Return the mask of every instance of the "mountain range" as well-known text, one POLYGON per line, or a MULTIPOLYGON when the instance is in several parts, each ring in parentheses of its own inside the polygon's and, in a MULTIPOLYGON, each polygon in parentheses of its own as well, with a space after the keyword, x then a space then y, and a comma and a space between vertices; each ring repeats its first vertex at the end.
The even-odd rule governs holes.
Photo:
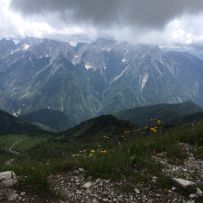
POLYGON ((26 38, 17 43, 11 40, 0 40, 0 108, 5 110, 15 115, 19 115, 43 109, 48 109, 57 110, 65 113, 72 122, 77 124, 83 121, 99 115, 106 114, 140 106, 153 105, 163 103, 177 103, 187 101, 192 101, 203 107, 203 65, 203 61, 195 56, 187 52, 168 51, 153 45, 137 44, 131 44, 124 42, 119 42, 112 40, 102 39, 89 43, 78 43, 75 47, 67 42, 56 41, 47 39, 26 38))

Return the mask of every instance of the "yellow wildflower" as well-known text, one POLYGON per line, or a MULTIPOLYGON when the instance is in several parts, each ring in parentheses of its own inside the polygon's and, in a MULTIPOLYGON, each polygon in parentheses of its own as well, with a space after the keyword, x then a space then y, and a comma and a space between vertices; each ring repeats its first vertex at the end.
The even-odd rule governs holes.
POLYGON ((107 154, 107 150, 101 150, 101 154, 107 154))
POLYGON ((91 153, 90 152, 89 157, 92 157, 93 155, 93 153, 91 153))
POLYGON ((151 127, 150 130, 152 133, 157 133, 157 128, 155 127, 151 127))

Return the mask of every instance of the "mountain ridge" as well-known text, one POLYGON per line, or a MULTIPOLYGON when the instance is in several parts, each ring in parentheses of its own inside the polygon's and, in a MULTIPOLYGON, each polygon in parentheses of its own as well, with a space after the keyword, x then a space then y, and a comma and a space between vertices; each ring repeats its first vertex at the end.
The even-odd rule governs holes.
POLYGON ((46 133, 46 131, 33 124, 29 123, 18 118, 4 111, 0 110, 0 135, 10 134, 14 133, 12 134, 26 133, 30 134, 37 133, 46 133))
MULTIPOLYGON (((142 105, 150 105, 164 103, 177 103, 190 100, 202 106, 203 96, 201 89, 203 88, 203 61, 190 54, 171 52, 167 52, 161 49, 157 46, 139 44, 135 45, 111 40, 100 39, 94 42, 88 44, 84 43, 74 47, 66 42, 61 42, 45 39, 37 39, 29 38, 20 41, 17 45, 6 41, 8 50, 4 55, 0 55, 0 95, 2 95, 0 102, 0 107, 13 114, 19 115, 45 108, 49 108, 61 111, 67 114, 76 124, 93 117, 142 105)), ((0 52, 5 47, 0 45, 0 52)))
POLYGON ((148 106, 143 107, 139 107, 131 109, 123 110, 125 111, 117 112, 113 113, 114 116, 120 119, 127 120, 133 123, 135 123, 142 126, 149 125, 151 119, 158 119, 162 121, 163 123, 168 124, 176 124, 180 122, 183 118, 193 114, 199 113, 203 112, 203 109, 197 105, 191 102, 183 102, 185 103, 173 104, 164 104, 148 106))
POLYGON ((73 126, 74 124, 73 122, 69 120, 67 115, 59 111, 54 110, 50 109, 41 109, 34 112, 31 112, 27 114, 21 115, 18 117, 21 118, 21 119, 29 122, 45 124, 43 125, 47 126, 55 131, 62 131, 73 126))
POLYGON ((137 130, 137 125, 136 125, 124 120, 121 120, 111 115, 103 115, 98 117, 97 117, 83 122, 76 126, 65 131, 61 133, 59 133, 63 136, 64 136, 63 140, 77 140, 77 142, 88 142, 86 143, 95 142, 105 142, 105 140, 117 141, 121 139, 122 135, 129 130, 128 134, 137 130))

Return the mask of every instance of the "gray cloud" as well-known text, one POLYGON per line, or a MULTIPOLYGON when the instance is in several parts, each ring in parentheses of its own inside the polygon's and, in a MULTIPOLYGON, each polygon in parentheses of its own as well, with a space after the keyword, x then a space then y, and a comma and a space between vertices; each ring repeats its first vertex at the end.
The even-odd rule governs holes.
POLYGON ((98 26, 121 25, 132 26, 143 26, 147 27, 158 28, 162 27, 171 20, 185 13, 190 14, 195 14, 203 11, 203 0, 12 0, 11 4, 12 8, 17 9, 25 15, 42 14, 42 15, 53 12, 57 13, 64 22, 79 23, 89 23, 98 26))

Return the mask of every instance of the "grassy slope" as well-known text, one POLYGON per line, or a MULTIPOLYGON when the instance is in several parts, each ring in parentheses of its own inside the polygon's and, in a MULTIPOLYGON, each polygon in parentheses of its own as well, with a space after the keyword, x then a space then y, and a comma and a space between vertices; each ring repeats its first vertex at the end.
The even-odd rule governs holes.
POLYGON ((23 134, 18 134, 16 135, 7 135, 1 136, 0 141, 0 149, 6 151, 7 151, 10 146, 14 143, 20 140, 22 140, 19 144, 14 147, 14 150, 18 151, 23 153, 24 152, 33 147, 38 145, 42 142, 45 141, 51 137, 49 136, 42 135, 34 136, 30 136, 23 134))
POLYGON ((40 123, 56 131, 60 131, 65 130, 70 127, 74 124, 64 113, 59 111, 48 109, 40 109, 40 110, 26 114, 20 116, 20 118, 27 121, 36 123, 40 123))
POLYGON ((21 133, 39 133, 44 131, 40 128, 34 125, 24 121, 10 114, 3 111, 0 111, 0 135, 4 134, 21 133))
POLYGON ((183 123, 188 123, 197 121, 195 122, 197 122, 201 120, 203 120, 203 112, 200 112, 196 113, 187 115, 182 118, 181 119, 182 124, 183 123))
POLYGON ((151 106, 141 107, 136 108, 114 113, 114 116, 121 119, 130 121, 134 123, 138 124, 141 126, 148 125, 150 119, 155 119, 153 118, 159 119, 165 122, 170 124, 175 122, 175 123, 183 117, 187 115, 203 111, 203 109, 195 104, 190 102, 184 102, 186 103, 174 104, 163 104, 151 106))
MULTIPOLYGON (((23 184, 30 186, 34 190, 44 191, 48 190, 48 183, 46 178, 51 174, 62 171, 64 172, 76 168, 81 167, 85 168, 87 175, 115 180, 119 180, 124 178, 128 180, 129 184, 135 184, 142 181, 146 182, 150 181, 152 176, 156 176, 159 177, 159 183, 158 187, 171 187, 171 180, 162 173, 162 166, 156 162, 151 156, 165 151, 168 159, 175 163, 179 163, 184 160, 186 155, 181 149, 179 143, 182 142, 191 144, 194 147, 199 150, 198 155, 202 154, 203 138, 203 122, 200 126, 184 129, 180 127, 164 133, 151 134, 151 136, 140 136, 131 138, 124 140, 117 145, 109 143, 105 141, 100 146, 92 145, 63 142, 57 138, 51 138, 49 141, 45 140, 36 145, 34 144, 28 148, 20 148, 25 145, 21 143, 18 149, 22 150, 25 156, 17 159, 14 166, 7 168, 3 167, 0 170, 14 170, 19 175, 25 175, 29 177, 25 180, 23 180, 23 184), (102 151, 106 151, 106 153, 102 153, 102 151), (95 152, 91 153, 93 149, 95 152)), ((7 140, 6 143, 12 143, 11 140, 7 140)), ((15 135, 12 141, 16 140, 15 135)), ((203 159, 203 156, 198 157, 203 159)))
POLYGON ((135 131, 137 130, 137 126, 127 121, 120 120, 116 118, 111 115, 106 115, 104 116, 100 116, 81 123, 81 124, 66 131, 62 133, 64 137, 63 141, 74 140, 78 142, 82 142, 91 143, 95 144, 96 143, 102 142, 104 138, 109 139, 116 141, 120 140, 122 135, 125 133, 130 134, 135 131))
MULTIPOLYGON (((18 158, 13 166, 8 168, 3 167, 1 170, 13 170, 19 175, 25 175, 29 177, 25 180, 23 180, 23 184, 29 186, 33 189, 44 191, 48 190, 48 185, 47 178, 50 174, 82 167, 86 170, 86 174, 94 177, 98 177, 116 180, 119 180, 124 178, 128 180, 129 184, 134 184, 142 181, 146 182, 150 181, 152 176, 157 176, 159 179, 158 187, 171 187, 171 179, 162 173, 162 166, 153 159, 151 156, 164 152, 169 160, 174 163, 180 163, 185 159, 186 155, 178 143, 188 143, 194 147, 200 159, 203 159, 203 154, 202 150, 203 142, 203 122, 197 126, 179 126, 164 133, 161 125, 156 133, 151 133, 143 136, 140 131, 140 136, 125 137, 125 139, 120 139, 116 144, 110 139, 104 139, 98 146, 93 143, 87 144, 86 142, 77 144, 79 142, 68 141, 64 142, 64 139, 59 137, 53 137, 48 140, 33 140, 29 137, 26 141, 15 148, 23 152, 24 156, 18 158)), ((9 146, 15 140, 23 138, 23 134, 22 137, 3 138, 1 142, 9 146)))

